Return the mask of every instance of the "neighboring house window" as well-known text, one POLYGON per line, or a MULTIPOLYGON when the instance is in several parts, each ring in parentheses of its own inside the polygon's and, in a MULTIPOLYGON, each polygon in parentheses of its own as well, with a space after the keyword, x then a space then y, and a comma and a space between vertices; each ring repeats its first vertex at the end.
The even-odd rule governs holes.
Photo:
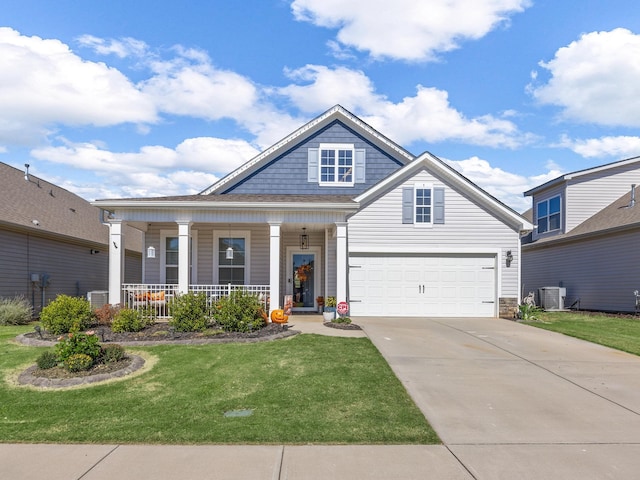
POLYGON ((538 232, 539 234, 559 229, 561 228, 560 207, 561 204, 560 199, 560 195, 546 200, 542 201, 537 204, 537 214, 538 232))
POLYGON ((244 285, 248 284, 248 270, 249 262, 248 258, 249 244, 249 237, 248 233, 240 232, 231 232, 230 236, 223 233, 217 237, 216 248, 218 283, 222 285, 230 284, 237 285, 244 285), (233 250, 233 258, 227 258, 227 250, 230 246, 233 250))
POLYGON ((445 189, 442 187, 435 187, 425 184, 417 184, 414 186, 403 187, 402 192, 402 224, 408 224, 421 225, 425 226, 429 225, 445 223, 445 189))
POLYGON ((308 148, 308 182, 312 183, 316 183, 322 186, 329 186, 350 187, 356 184, 365 182, 365 149, 356 149, 353 144, 320 144, 318 148, 308 148))

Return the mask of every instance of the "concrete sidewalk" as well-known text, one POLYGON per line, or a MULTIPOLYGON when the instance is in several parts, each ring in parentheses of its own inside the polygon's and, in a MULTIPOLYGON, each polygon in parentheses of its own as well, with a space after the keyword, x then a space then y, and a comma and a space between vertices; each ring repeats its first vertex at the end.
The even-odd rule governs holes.
MULTIPOLYGON (((635 356, 510 321, 489 319, 360 318, 354 320, 362 326, 442 439, 444 446, 228 446, 62 445, 0 445, 0 478, 14 480, 32 479, 63 480, 194 479, 436 479, 440 480, 531 479, 593 480, 640 478, 640 358, 635 356)), ((291 317, 292 328, 307 333, 360 336, 363 332, 334 330, 324 326, 320 316, 291 317)))
POLYGON ((444 446, 189 446, 95 445, 0 445, 0 478, 8 480, 144 480, 203 480, 208 479, 227 480, 318 480, 391 479, 422 480, 429 478, 444 480, 467 480, 472 478, 444 446))

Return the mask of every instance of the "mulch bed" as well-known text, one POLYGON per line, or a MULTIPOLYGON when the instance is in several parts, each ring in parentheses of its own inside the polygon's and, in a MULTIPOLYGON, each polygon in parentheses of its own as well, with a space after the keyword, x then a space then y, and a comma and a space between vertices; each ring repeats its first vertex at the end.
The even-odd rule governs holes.
POLYGON ((331 328, 345 330, 361 330, 361 327, 359 325, 351 323, 347 324, 348 323, 339 323, 333 322, 329 321, 331 322, 323 322, 324 326, 331 328))
POLYGON ((121 361, 102 364, 93 365, 90 369, 78 372, 71 372, 62 367, 56 367, 49 369, 34 369, 30 372, 34 377, 54 379, 62 379, 82 377, 86 377, 104 374, 110 374, 117 371, 125 369, 131 365, 133 358, 131 357, 125 357, 121 361))
MULTIPOLYGON (((288 325, 271 323, 259 330, 250 333, 226 332, 213 327, 201 332, 176 332, 167 322, 159 322, 145 328, 139 332, 125 332, 121 333, 113 332, 108 326, 100 326, 90 327, 87 331, 93 330, 103 344, 113 343, 128 344, 139 346, 174 343, 216 343, 257 341, 294 335, 296 332, 288 330, 288 325)), ((57 342, 61 335, 54 335, 42 330, 41 335, 35 332, 28 333, 22 336, 27 340, 35 343, 46 342, 57 342)))

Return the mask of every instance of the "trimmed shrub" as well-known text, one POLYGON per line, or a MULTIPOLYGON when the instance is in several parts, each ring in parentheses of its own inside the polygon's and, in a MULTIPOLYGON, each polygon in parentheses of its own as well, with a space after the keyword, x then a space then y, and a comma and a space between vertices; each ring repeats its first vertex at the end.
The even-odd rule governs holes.
POLYGON ((333 322, 331 323, 344 324, 351 324, 351 322, 352 322, 350 318, 345 316, 339 316, 331 321, 333 322))
POLYGON ((50 369, 56 367, 58 364, 58 360, 57 356, 54 352, 50 351, 45 351, 36 359, 36 363, 39 369, 50 369))
POLYGON ((217 324, 224 330, 228 332, 237 332, 248 333, 262 328, 265 324, 261 311, 263 307, 257 296, 253 295, 241 290, 235 290, 227 297, 223 297, 217 302, 214 317, 217 324))
POLYGON ((81 333, 78 332, 74 333, 70 333, 60 339, 54 348, 59 361, 64 362, 72 356, 79 354, 87 355, 91 358, 92 362, 100 356, 101 350, 98 338, 94 333, 81 333))
POLYGON ((88 300, 83 298, 64 295, 60 295, 53 301, 41 310, 40 319, 45 329, 53 334, 63 334, 71 332, 78 332, 85 329, 90 325, 92 318, 91 306, 88 300))
POLYGON ((169 301, 169 313, 171 317, 169 324, 174 327, 176 331, 183 332, 189 332, 202 331, 206 329, 210 322, 209 308, 207 302, 207 296, 203 293, 198 293, 190 292, 186 294, 176 296, 169 301))
POLYGON ((94 361, 89 355, 78 353, 79 354, 74 354, 69 357, 63 362, 64 366, 68 371, 73 372, 78 372, 88 370, 92 366, 94 361))
POLYGON ((117 344, 109 344, 101 346, 101 351, 100 358, 103 363, 114 363, 119 361, 123 359, 125 355, 125 350, 121 345, 117 344))
POLYGON ((4 298, 0 299, 0 325, 22 325, 30 323, 32 320, 32 308, 28 301, 23 297, 18 296, 11 298, 4 298))
POLYGON ((123 308, 115 315, 111 327, 112 331, 117 333, 128 332, 136 332, 140 331, 153 322, 149 317, 147 317, 141 312, 135 309, 123 308))

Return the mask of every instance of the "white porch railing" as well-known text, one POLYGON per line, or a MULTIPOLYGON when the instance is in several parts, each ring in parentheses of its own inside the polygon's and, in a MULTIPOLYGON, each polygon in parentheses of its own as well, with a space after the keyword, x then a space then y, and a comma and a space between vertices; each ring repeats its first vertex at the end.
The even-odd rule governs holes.
MULTIPOLYGON (((175 284, 122 284, 122 303, 125 307, 140 310, 147 308, 153 308, 158 318, 166 318, 170 317, 168 309, 169 300, 178 294, 178 286, 175 284)), ((270 287, 267 285, 229 285, 189 285, 189 291, 196 293, 205 293, 209 306, 221 298, 229 295, 234 291, 242 291, 258 296, 266 311, 269 312, 269 305, 270 287)))

